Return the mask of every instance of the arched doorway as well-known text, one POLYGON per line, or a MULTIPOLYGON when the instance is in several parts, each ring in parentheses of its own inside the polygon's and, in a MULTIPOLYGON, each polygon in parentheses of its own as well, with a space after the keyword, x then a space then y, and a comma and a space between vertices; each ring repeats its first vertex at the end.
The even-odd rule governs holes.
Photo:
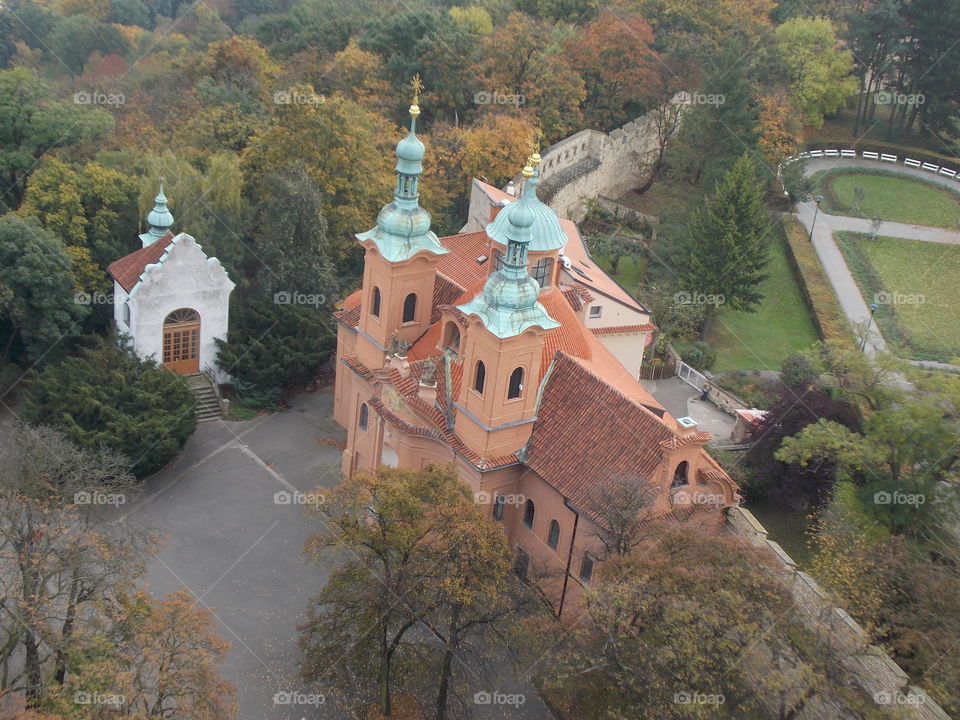
POLYGON ((182 308, 172 312, 165 318, 163 328, 163 365, 177 374, 190 374, 199 372, 200 316, 196 311, 188 308, 182 308))

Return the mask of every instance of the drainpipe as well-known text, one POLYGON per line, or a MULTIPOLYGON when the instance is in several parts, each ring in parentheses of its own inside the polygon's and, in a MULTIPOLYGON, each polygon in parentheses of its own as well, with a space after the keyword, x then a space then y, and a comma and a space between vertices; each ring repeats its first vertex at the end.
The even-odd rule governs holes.
POLYGON ((565 499, 565 502, 574 514, 574 522, 567 559, 566 568, 562 590, 558 613, 558 618, 562 617, 562 613, 564 606, 566 591, 571 569, 573 551, 575 543, 579 518, 579 514, 568 505, 565 499))

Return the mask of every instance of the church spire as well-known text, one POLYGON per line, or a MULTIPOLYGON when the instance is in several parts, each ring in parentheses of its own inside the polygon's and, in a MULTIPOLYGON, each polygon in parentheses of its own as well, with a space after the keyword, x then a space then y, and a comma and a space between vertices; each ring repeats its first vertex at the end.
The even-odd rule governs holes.
POLYGON ((559 323, 550 316, 538 299, 540 287, 536 280, 529 275, 527 267, 529 247, 532 239, 537 207, 536 191, 537 177, 533 166, 527 165, 522 172, 524 180, 521 197, 516 203, 512 203, 500 213, 506 221, 502 226, 506 249, 501 267, 489 276, 482 292, 467 303, 458 307, 463 313, 478 315, 488 330, 501 339, 513 337, 534 326, 547 330, 558 327, 559 323))
POLYGON ((435 234, 430 230, 431 218, 429 213, 419 206, 419 183, 425 151, 424 145, 416 135, 416 121, 420 114, 419 95, 423 87, 418 74, 411 81, 413 96, 409 112, 411 118, 409 133, 396 145, 396 182, 392 202, 383 207, 377 219, 377 227, 356 236, 360 241, 371 240, 375 243, 380 253, 390 262, 402 262, 425 250, 437 255, 445 254, 449 251, 440 244, 435 234))
POLYGON ((147 222, 149 226, 149 230, 139 236, 144 247, 155 242, 164 236, 170 229, 174 222, 173 215, 167 207, 167 200, 163 189, 164 179, 161 175, 159 189, 158 193, 155 197, 155 205, 152 211, 147 215, 147 222))

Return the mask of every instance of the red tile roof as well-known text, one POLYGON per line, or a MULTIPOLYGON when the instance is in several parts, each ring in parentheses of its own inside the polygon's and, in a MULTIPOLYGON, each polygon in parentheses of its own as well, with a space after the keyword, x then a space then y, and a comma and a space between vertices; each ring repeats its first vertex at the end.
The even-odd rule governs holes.
POLYGON ((473 285, 479 277, 485 277, 487 273, 487 262, 477 262, 477 258, 481 256, 489 256, 490 250, 489 245, 490 241, 485 231, 471 232, 440 238, 441 244, 451 250, 449 254, 442 256, 438 264, 438 271, 463 288, 473 285))
POLYGON ((155 242, 118 259, 109 265, 107 269, 109 274, 118 282, 125 291, 129 293, 137 283, 144 270, 147 266, 158 262, 174 239, 173 233, 168 232, 155 242))
POLYGON ((524 462, 580 510, 589 514, 602 488, 614 481, 636 479, 639 484, 651 481, 659 469, 662 456, 661 445, 676 436, 670 426, 641 404, 619 392, 577 360, 561 352, 557 357, 544 391, 524 462))

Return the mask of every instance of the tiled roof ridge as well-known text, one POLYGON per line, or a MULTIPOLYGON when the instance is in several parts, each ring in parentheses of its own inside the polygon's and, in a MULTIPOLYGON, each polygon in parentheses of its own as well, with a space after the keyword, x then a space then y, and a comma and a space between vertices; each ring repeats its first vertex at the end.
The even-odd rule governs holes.
POLYGON ((654 324, 650 322, 643 324, 599 327, 589 328, 596 335, 628 333, 647 331, 655 331, 658 327, 654 324))
MULTIPOLYGON (((400 394, 408 404, 428 421, 434 423, 435 427, 431 427, 414 425, 393 413, 377 398, 375 408, 380 415, 401 429, 426 437, 431 437, 442 442, 474 465, 478 470, 488 470, 516 464, 520 461, 515 453, 494 457, 481 456, 469 448, 454 431, 445 429, 446 420, 441 409, 435 406, 431 406, 418 396, 419 380, 414 377, 404 377, 395 367, 386 368, 378 374, 378 382, 389 382, 400 394)), ((418 366, 430 359, 417 362, 418 366)), ((440 384, 438 377, 438 389, 440 384)))
POLYGON ((666 449, 675 450, 688 445, 695 444, 706 445, 714 437, 708 432, 702 431, 698 431, 688 435, 682 435, 675 433, 673 437, 660 442, 660 446, 666 449))
MULTIPOLYGON (((592 377, 592 378, 606 386, 610 391, 616 394, 647 415, 661 425, 667 430, 672 433, 673 437, 677 438, 677 431, 670 424, 653 412, 645 405, 627 395, 600 376, 595 373, 578 358, 567 353, 560 349, 555 354, 576 364, 592 377)), ((665 442, 670 442, 669 440, 661 441, 661 445, 665 442)))
POLYGON ((133 251, 119 258, 108 265, 107 271, 121 286, 128 294, 137 285, 148 267, 163 262, 174 242, 182 233, 176 235, 169 231, 155 241, 155 242, 133 251))

